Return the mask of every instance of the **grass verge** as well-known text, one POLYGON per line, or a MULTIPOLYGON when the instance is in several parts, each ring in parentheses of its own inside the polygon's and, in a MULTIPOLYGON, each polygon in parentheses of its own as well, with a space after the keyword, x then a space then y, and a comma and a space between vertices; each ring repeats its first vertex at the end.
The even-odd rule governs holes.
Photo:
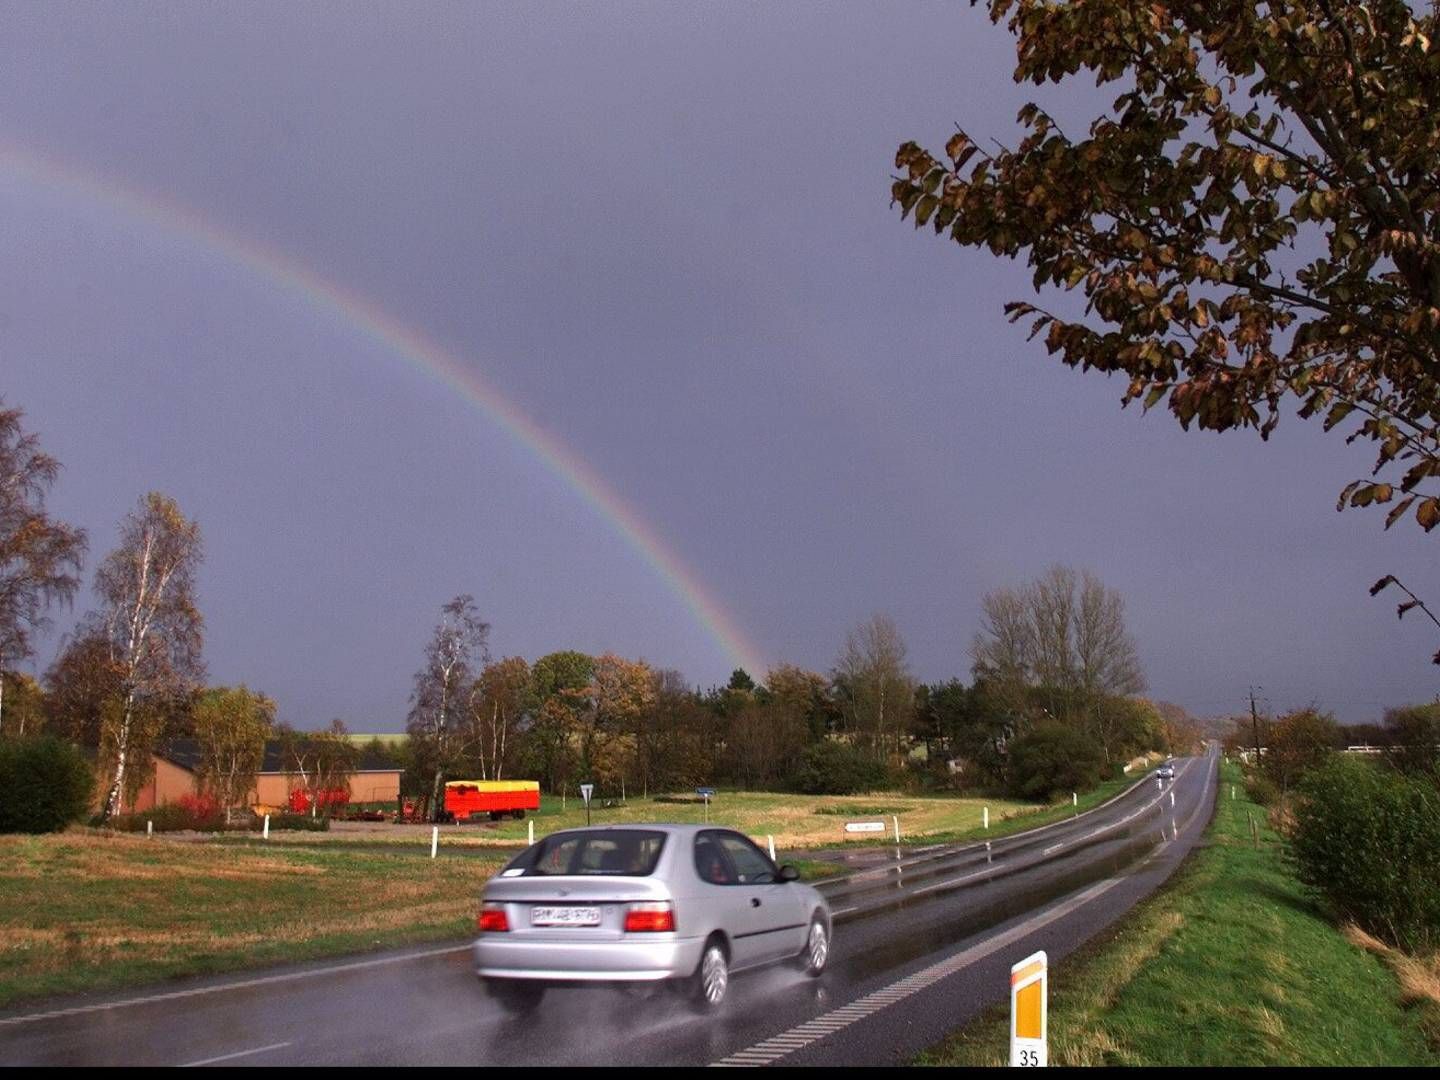
POLYGON ((461 936, 471 929, 480 888, 502 861, 502 856, 428 860, 381 852, 298 846, 263 850, 228 844, 183 843, 85 830, 50 836, 0 836, 0 997, 0 1006, 51 994, 119 987, 187 975, 213 973, 461 936))
MULTIPOLYGON (((1054 1065, 1285 1066, 1388 1065, 1435 1066, 1440 1059, 1425 1038, 1432 1022, 1424 1006, 1413 1008, 1380 958, 1355 946, 1315 907, 1287 864, 1282 839, 1266 826, 1264 810, 1246 799, 1236 766, 1222 769, 1221 799, 1205 845, 1197 849, 1165 887, 1140 905, 1107 934, 1056 964, 1051 972, 1050 1059, 1054 1065), (1260 848, 1251 844, 1250 815, 1259 823, 1260 848)), ((1008 1058, 1008 1003, 990 1010, 921 1056, 919 1063, 935 1065, 1003 1065, 1008 1058)))

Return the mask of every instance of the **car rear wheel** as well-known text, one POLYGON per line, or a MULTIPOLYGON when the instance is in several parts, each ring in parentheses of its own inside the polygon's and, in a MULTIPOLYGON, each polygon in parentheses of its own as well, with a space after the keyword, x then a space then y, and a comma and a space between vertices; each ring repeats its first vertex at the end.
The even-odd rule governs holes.
POLYGON ((545 985, 529 981, 506 979, 486 979, 484 983, 487 994, 507 1012, 513 1015, 525 1015, 537 1008, 543 999, 545 991, 545 985))
POLYGON ((829 931, 823 919, 818 916, 812 919, 807 935, 806 944, 799 958, 799 963, 808 976, 817 977, 823 973, 828 962, 830 947, 829 931))
POLYGON ((707 1012, 718 1008, 725 998, 729 983, 728 959, 723 943, 717 938, 711 938, 706 944, 695 973, 688 980, 687 992, 692 1004, 698 1011, 707 1012))

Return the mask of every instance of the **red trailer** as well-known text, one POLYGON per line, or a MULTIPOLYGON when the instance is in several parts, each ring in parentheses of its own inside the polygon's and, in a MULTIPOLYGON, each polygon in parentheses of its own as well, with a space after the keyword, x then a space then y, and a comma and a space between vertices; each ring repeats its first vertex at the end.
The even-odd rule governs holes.
POLYGON ((506 816, 522 819, 527 810, 540 810, 540 795, 538 781, 519 780, 510 781, 461 780, 448 782, 445 786, 444 809, 447 815, 457 822, 464 822, 483 814, 496 821, 506 816))

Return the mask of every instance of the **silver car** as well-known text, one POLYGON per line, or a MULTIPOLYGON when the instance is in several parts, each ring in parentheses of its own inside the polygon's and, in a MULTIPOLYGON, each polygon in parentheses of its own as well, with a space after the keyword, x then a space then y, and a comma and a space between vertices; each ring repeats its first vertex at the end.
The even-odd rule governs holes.
POLYGON ((800 882, 793 866, 778 866, 746 836, 729 829, 694 825, 622 825, 571 830, 553 833, 516 856, 484 889, 474 952, 476 971, 492 996, 511 1011, 522 1012, 537 1006, 547 986, 605 983, 665 983, 685 994, 701 1012, 713 1009, 724 1000, 732 973, 788 960, 813 977, 824 971, 831 948, 831 914, 818 891, 800 882))

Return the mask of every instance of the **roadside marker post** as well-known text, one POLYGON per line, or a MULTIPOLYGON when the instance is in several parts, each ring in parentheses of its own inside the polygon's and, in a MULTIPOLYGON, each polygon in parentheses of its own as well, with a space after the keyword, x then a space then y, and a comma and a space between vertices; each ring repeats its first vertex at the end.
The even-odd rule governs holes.
POLYGON ((767 839, 769 854, 771 861, 775 863, 776 857, 775 846, 774 844, 773 835, 767 835, 767 839))
POLYGON ((982 807, 982 827, 987 830, 989 826, 989 810, 988 806, 982 807))
POLYGON ((1171 808, 1173 809, 1175 805, 1175 798, 1173 790, 1169 794, 1170 804, 1171 808))
POLYGON ((1011 987, 1010 1065, 1018 1067, 1043 1067, 1048 1065, 1048 961, 1046 952, 1040 951, 1012 966, 1010 979, 1011 987))
POLYGON ((1078 794, 1072 791, 1072 807, 1076 815, 1078 816, 1078 794))
POLYGON ((153 837, 153 820, 147 820, 147 837, 153 837))
POLYGON ((585 805, 587 826, 588 828, 591 824, 591 803, 594 787, 593 783, 580 784, 581 795, 585 805))
POLYGON ((991 841, 986 841, 985 845, 987 860, 987 864, 991 863, 992 859, 991 845, 991 841))
POLYGON ((528 828, 528 834, 527 841, 529 845, 533 845, 535 841, 534 834, 534 820, 532 819, 527 822, 528 828))
POLYGON ((438 849, 438 825, 432 825, 432 832, 431 855, 432 859, 436 858, 438 849))
POLYGON ((894 830, 895 843, 898 845, 901 841, 901 835, 898 823, 898 815, 892 815, 892 819, 894 830))
POLYGON ((270 816, 267 812, 264 816, 262 835, 262 839, 268 840, 270 827, 270 816))

